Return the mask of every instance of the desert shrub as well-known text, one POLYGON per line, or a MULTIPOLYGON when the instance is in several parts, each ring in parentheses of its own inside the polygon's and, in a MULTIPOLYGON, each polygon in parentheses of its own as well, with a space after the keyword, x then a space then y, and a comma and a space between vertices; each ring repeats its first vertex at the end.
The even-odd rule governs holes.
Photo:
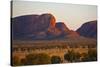
POLYGON ((13 66, 17 66, 21 65, 20 60, 18 56, 14 56, 12 57, 12 61, 11 65, 13 66))
POLYGON ((88 53, 90 58, 91 58, 91 61, 96 61, 97 59, 97 50, 95 50, 89 49, 88 53))
POLYGON ((41 54, 30 54, 26 56, 26 60, 25 64, 29 65, 33 65, 44 64, 50 64, 51 63, 50 58, 50 56, 44 53, 39 53, 41 54))
POLYGON ((51 63, 54 64, 61 63, 62 61, 60 57, 58 56, 52 56, 51 59, 51 63))
POLYGON ((87 54, 86 52, 84 56, 82 59, 82 61, 96 61, 97 59, 97 51, 92 49, 89 49, 87 54))
POLYGON ((26 61, 27 62, 25 58, 24 58, 20 60, 21 64, 21 65, 25 65, 26 61))
POLYGON ((80 57, 81 57, 80 53, 76 52, 75 53, 74 57, 75 55, 75 60, 74 58, 75 62, 80 62, 80 57))
POLYGON ((68 50, 68 52, 64 55, 64 59, 68 61, 69 62, 76 62, 80 61, 80 54, 77 52, 72 51, 74 50, 68 50))

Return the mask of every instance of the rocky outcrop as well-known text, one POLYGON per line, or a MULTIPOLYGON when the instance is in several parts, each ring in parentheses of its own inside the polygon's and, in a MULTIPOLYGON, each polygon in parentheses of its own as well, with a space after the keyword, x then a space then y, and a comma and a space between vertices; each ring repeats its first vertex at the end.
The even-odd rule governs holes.
POLYGON ((62 35, 68 35, 68 34, 70 31, 64 23, 65 22, 57 22, 56 24, 56 28, 57 28, 61 31, 62 35))
POLYGON ((56 28, 58 28, 61 32, 61 37, 66 37, 68 38, 73 37, 71 38, 75 37, 78 37, 80 35, 78 33, 74 31, 69 29, 64 23, 65 22, 60 22, 56 23, 56 28))
POLYGON ((97 38, 97 20, 93 21, 90 21, 85 23, 78 29, 77 30, 78 33, 82 36, 92 38, 97 38))
MULTIPOLYGON (((14 39, 19 38, 25 38, 30 37, 28 38, 32 37, 36 37, 37 33, 38 34, 42 35, 41 32, 46 31, 48 31, 50 29, 55 27, 56 20, 54 16, 51 14, 44 14, 40 15, 29 15, 21 16, 13 18, 12 19, 12 32, 13 38, 16 38, 14 39)), ((46 33, 44 32, 43 34, 45 37, 46 35, 46 33)), ((38 37, 39 39, 39 36, 38 37)))
POLYGON ((37 15, 26 15, 13 18, 12 19, 12 38, 15 39, 48 39, 63 38, 68 38, 79 37, 78 30, 77 32, 69 29, 64 23, 65 22, 56 22, 56 20, 54 16, 52 14, 46 13, 47 14, 37 15))

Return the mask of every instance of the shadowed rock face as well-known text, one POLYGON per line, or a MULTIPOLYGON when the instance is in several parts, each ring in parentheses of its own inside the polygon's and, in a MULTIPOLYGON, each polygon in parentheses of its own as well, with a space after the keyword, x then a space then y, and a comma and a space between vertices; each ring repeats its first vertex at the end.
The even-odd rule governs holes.
POLYGON ((44 34, 43 31, 48 31, 49 28, 54 28, 55 26, 56 19, 55 18, 52 14, 43 14, 41 15, 27 15, 18 17, 12 18, 12 30, 13 38, 20 38, 31 37, 35 37, 37 33, 38 34, 42 32, 41 36, 42 36, 42 33, 44 36, 45 33, 45 36, 46 36, 45 32, 44 34))
POLYGON ((48 39, 59 37, 61 35, 61 31, 55 27, 51 28, 49 28, 47 32, 46 31, 47 37, 48 38, 50 38, 48 39))
POLYGON ((78 30, 77 28, 77 32, 82 36, 93 38, 97 38, 97 20, 93 21, 92 21, 84 23, 78 30))

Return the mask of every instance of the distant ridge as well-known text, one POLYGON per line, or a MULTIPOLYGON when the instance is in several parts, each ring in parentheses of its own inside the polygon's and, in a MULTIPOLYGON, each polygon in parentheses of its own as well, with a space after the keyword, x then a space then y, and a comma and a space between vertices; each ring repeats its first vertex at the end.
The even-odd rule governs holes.
POLYGON ((95 21, 90 21, 85 23, 78 29, 77 30, 78 33, 82 36, 92 38, 97 38, 97 20, 93 20, 95 21))
POLYGON ((81 27, 76 31, 71 30, 63 23, 65 22, 56 22, 56 19, 52 14, 48 13, 44 13, 46 14, 36 15, 37 14, 29 15, 25 15, 17 17, 12 18, 12 39, 17 40, 23 39, 28 40, 34 40, 41 39, 39 40, 44 39, 57 39, 62 38, 60 39, 69 38, 75 38, 81 36, 79 35, 84 36, 85 36, 85 37, 89 35, 89 34, 87 35, 88 32, 85 31, 89 30, 86 28, 89 27, 90 31, 92 27, 93 28, 93 32, 92 30, 90 35, 94 37, 95 39, 96 37, 96 25, 97 24, 93 23, 97 21, 92 21, 92 25, 91 23, 87 23, 83 24, 82 29, 81 27), (95 30, 95 34, 94 32, 95 30), (83 33, 84 31, 84 35, 83 33))

